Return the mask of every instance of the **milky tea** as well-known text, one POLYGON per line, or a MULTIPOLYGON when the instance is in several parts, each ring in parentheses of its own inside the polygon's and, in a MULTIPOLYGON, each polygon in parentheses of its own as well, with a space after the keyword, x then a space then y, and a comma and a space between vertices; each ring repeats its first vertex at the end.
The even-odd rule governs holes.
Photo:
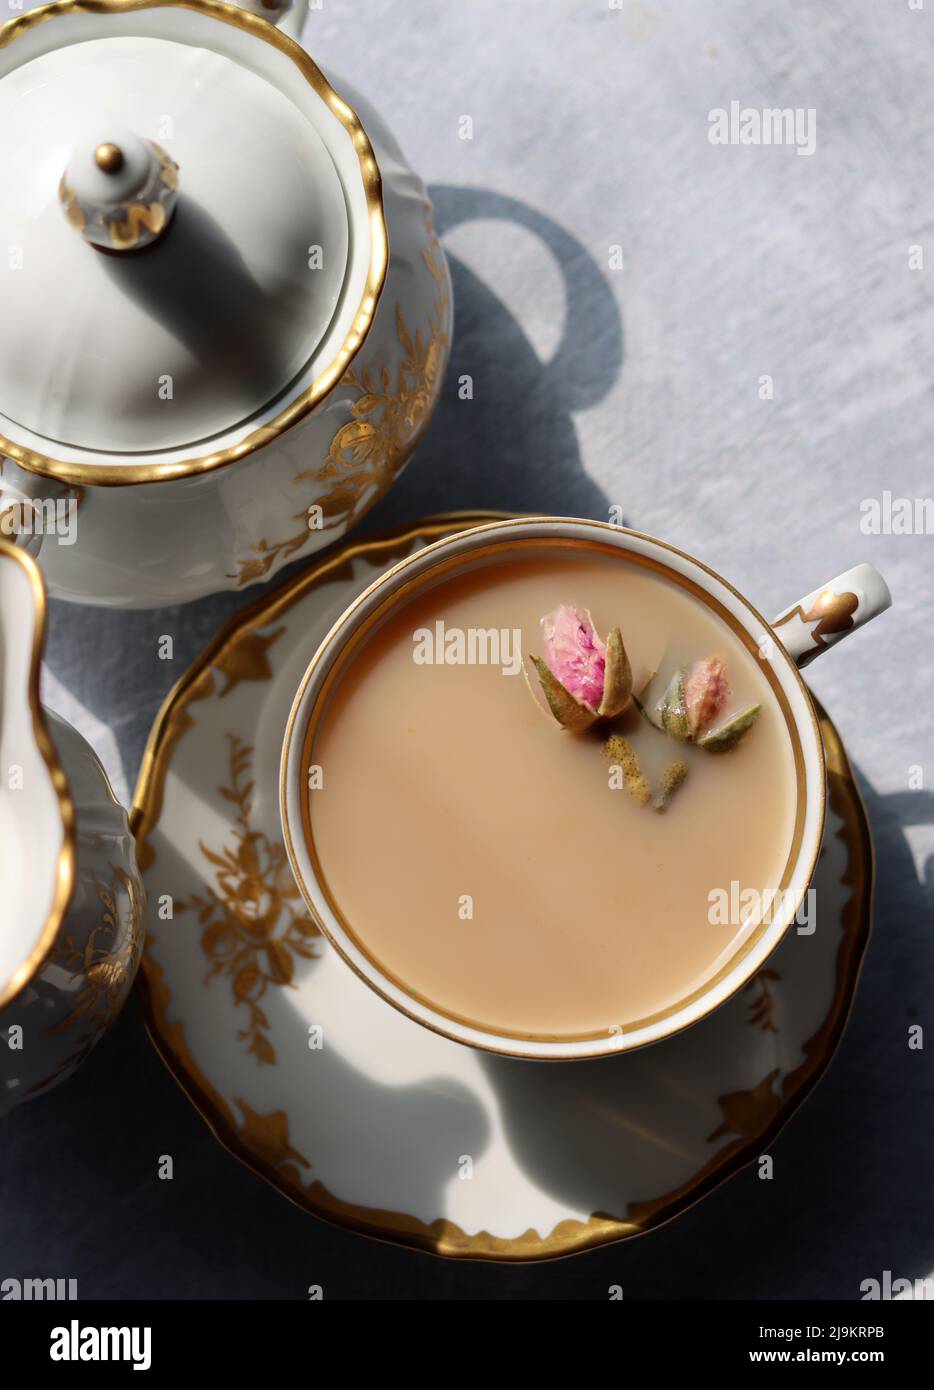
POLYGON ((306 758, 315 769, 305 825, 324 892, 360 947, 386 975, 443 1014, 513 1037, 597 1038, 669 1011, 704 987, 742 948, 751 930, 721 905, 750 889, 764 895, 781 889, 795 828, 795 768, 791 734, 762 660, 712 607, 667 575, 622 554, 543 547, 455 572, 388 604, 379 623, 361 638, 330 685, 306 758), (632 700, 614 721, 569 733, 550 714, 531 658, 544 654, 542 619, 561 604, 589 611, 600 639, 619 626, 644 714, 632 700), (712 752, 652 727, 672 675, 712 655, 722 658, 728 683, 717 725, 749 706, 762 706, 754 724, 730 751, 712 752), (615 731, 637 764, 636 784, 606 749, 615 731), (655 809, 673 760, 687 770, 664 810, 655 809))

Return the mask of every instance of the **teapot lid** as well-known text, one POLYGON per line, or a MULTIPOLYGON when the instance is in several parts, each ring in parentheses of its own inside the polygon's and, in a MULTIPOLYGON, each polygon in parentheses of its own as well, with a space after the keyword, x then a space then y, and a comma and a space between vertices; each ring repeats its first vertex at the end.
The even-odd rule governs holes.
POLYGON ((166 4, 164 0, 101 0, 90 13, 76 0, 66 0, 8 23, 0 32, 0 127, 17 135, 0 146, 0 243, 12 249, 2 273, 4 313, 0 322, 0 449, 34 470, 73 481, 142 481, 194 472, 244 454, 330 389, 366 333, 386 268, 378 171, 365 132, 301 48, 262 19, 210 0, 166 4), (374 207, 383 233, 373 236, 374 207))

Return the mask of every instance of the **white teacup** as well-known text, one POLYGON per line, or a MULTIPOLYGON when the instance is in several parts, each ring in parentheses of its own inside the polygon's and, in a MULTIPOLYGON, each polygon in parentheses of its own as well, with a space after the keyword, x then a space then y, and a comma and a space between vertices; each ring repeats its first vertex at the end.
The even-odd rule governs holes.
POLYGON ((566 1059, 618 1054, 671 1036, 709 1014, 742 988, 760 968, 788 931, 811 883, 820 850, 825 816, 825 773, 823 749, 815 710, 798 668, 891 605, 887 586, 872 565, 859 565, 792 605, 770 625, 732 585, 700 562, 663 541, 605 523, 565 518, 531 518, 502 521, 465 531, 431 545, 393 567, 364 591, 337 620, 313 657, 300 684, 287 725, 281 762, 280 799, 284 839, 295 876, 312 916, 341 956, 371 988, 406 1015, 450 1038, 493 1052, 525 1057, 566 1059), (306 767, 316 707, 332 671, 356 634, 373 626, 397 601, 444 574, 445 578, 491 558, 508 559, 522 549, 556 540, 606 547, 647 559, 708 604, 760 657, 788 727, 794 754, 796 785, 795 829, 777 904, 759 921, 749 923, 731 959, 698 991, 643 1024, 608 1031, 606 1039, 564 1040, 510 1037, 472 1025, 432 1006, 389 976, 374 961, 324 891, 306 833, 306 767))

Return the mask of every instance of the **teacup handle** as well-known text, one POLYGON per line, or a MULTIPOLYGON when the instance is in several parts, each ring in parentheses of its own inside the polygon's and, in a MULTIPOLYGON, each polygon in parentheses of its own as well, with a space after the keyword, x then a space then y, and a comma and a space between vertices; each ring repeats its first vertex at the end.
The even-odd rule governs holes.
POLYGON ((806 596, 776 618, 771 624, 783 645, 799 667, 804 667, 818 655, 890 607, 892 600, 887 584, 877 570, 870 563, 863 563, 848 570, 806 596))

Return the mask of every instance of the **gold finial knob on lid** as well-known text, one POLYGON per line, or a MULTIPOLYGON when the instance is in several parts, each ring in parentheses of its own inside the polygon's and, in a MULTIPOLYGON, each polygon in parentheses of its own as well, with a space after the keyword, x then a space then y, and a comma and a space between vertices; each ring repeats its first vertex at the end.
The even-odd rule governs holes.
POLYGON ((125 161, 122 149, 115 142, 105 141, 97 146, 94 156, 95 163, 100 170, 106 174, 118 174, 124 166, 125 161))
POLYGON ((179 188, 177 165, 159 145, 129 132, 108 130, 104 139, 82 141, 77 147, 59 184, 59 197, 68 221, 89 243, 103 250, 123 252, 140 250, 154 242, 169 228, 179 188))

